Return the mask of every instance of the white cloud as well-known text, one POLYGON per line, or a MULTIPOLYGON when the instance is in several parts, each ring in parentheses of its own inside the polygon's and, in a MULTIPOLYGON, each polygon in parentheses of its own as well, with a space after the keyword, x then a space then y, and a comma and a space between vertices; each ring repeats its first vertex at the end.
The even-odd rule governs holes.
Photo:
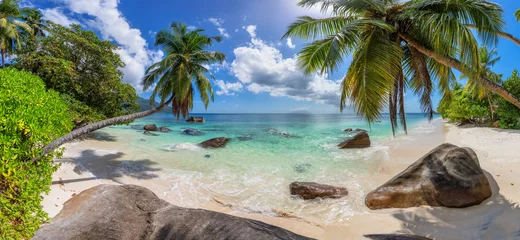
POLYGON ((287 37, 287 42, 286 43, 289 48, 294 49, 296 46, 292 43, 292 39, 289 37, 288 39, 287 37))
POLYGON ((242 90, 243 86, 240 82, 230 83, 232 82, 226 82, 222 80, 215 80, 215 83, 220 90, 216 91, 216 94, 219 95, 228 95, 232 96, 235 95, 235 92, 239 92, 242 90))
POLYGON ((212 23, 216 26, 218 31, 219 31, 221 35, 227 38, 231 37, 230 36, 227 32, 225 28, 222 27, 223 23, 224 25, 224 20, 220 18, 209 18, 208 21, 212 23))
POLYGON ((47 9, 43 9, 41 10, 44 19, 49 20, 55 23, 65 26, 69 26, 72 24, 79 24, 79 22, 75 20, 71 19, 63 13, 62 9, 57 7, 58 8, 47 9))
POLYGON ((140 83, 145 71, 145 67, 162 58, 164 52, 160 51, 153 51, 148 49, 146 40, 141 35, 141 31, 131 27, 118 8, 119 0, 57 0, 63 4, 71 11, 77 14, 84 14, 93 18, 85 24, 101 33, 102 38, 116 42, 121 47, 116 52, 120 55, 122 60, 127 66, 121 70, 124 74, 124 81, 133 85, 139 93, 142 89, 140 83))
POLYGON ((191 25, 187 27, 187 29, 192 31, 197 29, 197 27, 192 25, 191 25))
POLYGON ((251 35, 251 41, 247 46, 235 48, 234 52, 236 59, 231 63, 232 72, 245 86, 247 90, 256 94, 264 92, 276 97, 287 97, 298 100, 311 101, 333 105, 339 105, 340 84, 341 80, 329 80, 326 76, 322 76, 317 74, 311 75, 305 75, 298 65, 296 56, 291 58, 284 58, 281 52, 275 47, 266 43, 262 40, 256 37, 256 26, 251 25, 243 28, 251 35))

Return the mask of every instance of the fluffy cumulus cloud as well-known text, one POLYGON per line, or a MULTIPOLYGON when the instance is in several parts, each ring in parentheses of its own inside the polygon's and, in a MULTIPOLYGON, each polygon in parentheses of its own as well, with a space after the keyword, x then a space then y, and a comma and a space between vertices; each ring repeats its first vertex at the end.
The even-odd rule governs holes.
POLYGON ((305 75, 298 65, 296 57, 288 58, 284 58, 281 52, 275 47, 256 37, 256 26, 251 25, 243 28, 251 35, 251 41, 248 45, 234 49, 234 53, 236 58, 231 65, 231 70, 248 91, 255 93, 268 93, 272 96, 281 97, 287 97, 298 100, 311 101, 334 105, 339 105, 340 80, 330 80, 325 77, 317 74, 313 75, 305 75))
POLYGON ((220 18, 209 18, 208 21, 215 25, 220 33, 220 35, 224 37, 229 38, 230 36, 227 32, 225 28, 223 28, 224 20, 220 18))
POLYGON ((228 95, 232 96, 235 95, 235 92, 239 92, 242 90, 243 86, 240 82, 235 82, 235 83, 223 81, 224 80, 215 80, 215 85, 221 90, 217 90, 216 93, 218 95, 228 95))
POLYGON ((75 20, 70 18, 64 14, 62 9, 60 8, 53 8, 49 9, 42 9, 43 18, 45 19, 64 26, 68 26, 72 24, 79 24, 79 22, 75 20))
POLYGON ((291 38, 287 38, 287 42, 286 43, 289 48, 294 49, 296 46, 292 43, 292 39, 291 38))
MULTIPOLYGON (((137 91, 141 91, 141 79, 144 75, 146 67, 164 56, 162 51, 153 51, 148 49, 146 40, 141 35, 141 31, 131 27, 118 8, 119 0, 55 0, 60 3, 70 11, 78 15, 85 15, 89 17, 84 23, 88 26, 100 32, 102 36, 102 38, 116 42, 121 48, 116 52, 121 56, 122 61, 127 65, 123 70, 124 75, 124 81, 133 85, 137 91)), ((55 9, 47 9, 50 13, 46 15, 49 19, 52 14, 58 11, 55 9)))

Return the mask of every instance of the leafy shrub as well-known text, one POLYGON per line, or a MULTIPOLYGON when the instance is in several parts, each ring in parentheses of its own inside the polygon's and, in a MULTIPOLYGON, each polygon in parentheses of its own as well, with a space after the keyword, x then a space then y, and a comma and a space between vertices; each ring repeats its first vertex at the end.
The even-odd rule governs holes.
MULTIPOLYGON (((499 123, 499 128, 510 129, 520 129, 520 110, 514 105, 510 103, 503 99, 501 99, 498 103, 497 116, 500 118, 499 123)), ((516 96, 520 96, 520 78, 517 71, 515 70, 510 77, 503 82, 503 87, 510 92, 516 96)))
POLYGON ((80 127, 86 124, 93 122, 101 121, 107 117, 101 114, 100 114, 84 103, 75 99, 71 96, 66 94, 59 94, 63 102, 67 105, 71 119, 75 126, 80 127))
POLYGON ((490 112, 489 103, 485 100, 481 100, 473 94, 466 88, 460 88, 460 86, 456 86, 453 91, 452 97, 448 99, 442 99, 437 110, 437 112, 444 118, 448 119, 452 122, 465 122, 482 123, 489 119, 490 119, 490 112))
POLYGON ((57 169, 52 160, 55 154, 42 158, 37 158, 41 153, 41 147, 58 137, 70 131, 73 125, 68 114, 66 105, 62 101, 58 93, 51 91, 46 91, 43 81, 39 78, 29 73, 11 69, 2 69, 0 73, 0 239, 29 239, 33 236, 33 232, 49 217, 41 208, 42 194, 49 192, 52 181, 52 173, 57 169), (35 163, 32 159, 38 159, 35 163))

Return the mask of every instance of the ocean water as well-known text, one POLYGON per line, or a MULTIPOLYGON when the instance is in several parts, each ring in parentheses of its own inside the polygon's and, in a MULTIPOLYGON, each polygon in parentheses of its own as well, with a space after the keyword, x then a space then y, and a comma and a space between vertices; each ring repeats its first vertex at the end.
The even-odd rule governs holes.
MULTIPOLYGON (((137 120, 129 125, 115 126, 103 129, 97 133, 98 137, 118 146, 124 154, 118 158, 118 162, 113 166, 128 179, 151 181, 155 192, 165 199, 175 204, 186 207, 201 207, 215 199, 231 206, 237 211, 261 213, 268 215, 275 215, 277 211, 289 212, 305 220, 321 224, 340 224, 359 211, 367 191, 363 176, 369 177, 388 156, 387 142, 393 139, 388 117, 384 116, 381 122, 376 123, 371 126, 354 115, 254 114, 199 114, 206 119, 206 123, 188 123, 176 120, 171 114, 161 113, 137 120), (347 198, 306 201, 290 196, 289 184, 294 181, 308 181, 347 187, 349 194, 347 198), (372 141, 372 147, 365 149, 355 149, 343 150, 337 148, 337 144, 354 134, 343 132, 347 128, 360 128, 368 130, 372 141), (224 149, 202 149, 196 144, 215 137, 227 137, 232 139, 224 149), (166 126, 173 131, 166 133, 157 133, 153 136, 143 134, 142 125, 154 123, 158 126, 166 126), (191 136, 180 133, 187 128, 197 129, 204 134, 198 136, 191 136)), ((408 138, 430 133, 435 130, 435 126, 428 122, 422 114, 407 114, 409 135, 398 134, 397 138, 408 138)))

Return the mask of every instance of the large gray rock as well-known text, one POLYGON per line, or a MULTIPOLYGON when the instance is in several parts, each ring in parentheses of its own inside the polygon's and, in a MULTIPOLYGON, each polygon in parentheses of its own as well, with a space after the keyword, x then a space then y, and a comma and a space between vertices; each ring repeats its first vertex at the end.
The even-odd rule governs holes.
POLYGON ((204 123, 205 121, 204 117, 198 117, 193 116, 189 117, 186 121, 187 122, 204 123))
POLYGON ((294 182, 290 184, 290 189, 291 195, 299 195, 302 199, 307 200, 319 198, 340 198, 348 195, 347 189, 342 187, 338 187, 310 182, 294 182))
POLYGON ((206 148, 220 148, 225 147, 225 146, 231 139, 223 137, 217 137, 203 142, 199 144, 201 147, 206 148))
POLYGON ((143 128, 144 130, 149 131, 157 131, 159 130, 157 126, 155 125, 157 124, 148 124, 150 125, 145 125, 143 128))
POLYGON ((434 149, 389 181, 367 195, 365 201, 366 205, 371 209, 416 207, 422 205, 452 207, 458 208, 471 206, 479 204, 486 199, 491 196, 492 192, 489 182, 484 172, 481 168, 477 157, 474 151, 469 148, 460 148, 454 145, 446 143, 434 149))
POLYGON ((65 203, 63 210, 46 225, 36 232, 34 240, 97 240, 101 239, 122 240, 142 240, 185 239, 189 240, 206 239, 310 239, 280 228, 257 221, 236 217, 220 213, 198 209, 191 209, 174 206, 160 199, 152 192, 145 188, 133 185, 100 185, 84 191, 65 203))
POLYGON ((371 143, 368 133, 365 131, 358 131, 354 136, 344 141, 337 146, 341 149, 358 148, 365 148, 370 147, 371 143))

